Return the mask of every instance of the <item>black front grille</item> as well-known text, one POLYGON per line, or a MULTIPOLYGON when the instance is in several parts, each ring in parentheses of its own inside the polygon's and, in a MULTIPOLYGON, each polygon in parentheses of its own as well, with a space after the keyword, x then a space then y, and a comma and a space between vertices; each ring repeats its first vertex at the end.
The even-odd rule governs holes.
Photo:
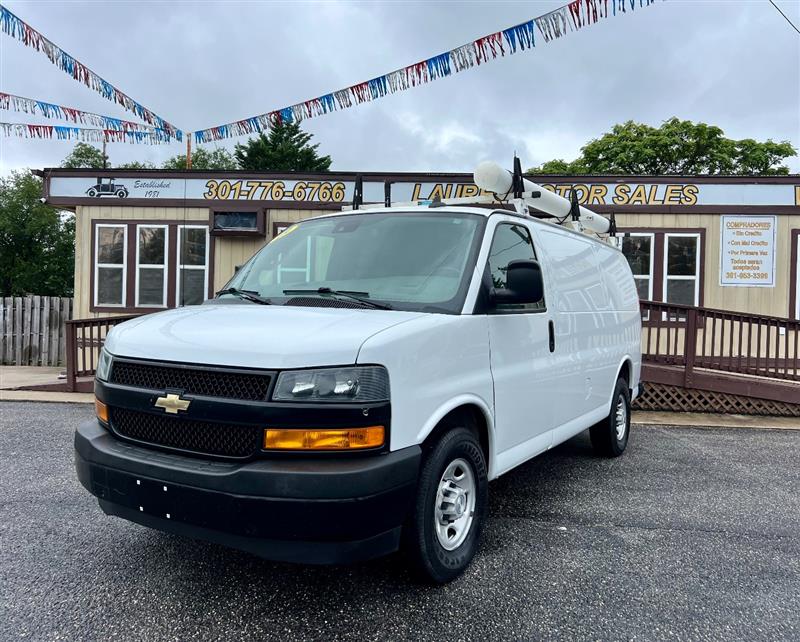
POLYGON ((266 400, 271 380, 270 374, 228 371, 221 369, 205 369, 173 366, 121 360, 114 360, 110 379, 112 383, 138 388, 163 391, 169 389, 177 389, 189 394, 255 401, 266 400))
POLYGON ((123 437, 150 444, 198 453, 228 457, 243 458, 252 455, 261 448, 263 429, 253 426, 243 426, 194 420, 131 410, 122 408, 111 408, 111 426, 114 431, 123 437))

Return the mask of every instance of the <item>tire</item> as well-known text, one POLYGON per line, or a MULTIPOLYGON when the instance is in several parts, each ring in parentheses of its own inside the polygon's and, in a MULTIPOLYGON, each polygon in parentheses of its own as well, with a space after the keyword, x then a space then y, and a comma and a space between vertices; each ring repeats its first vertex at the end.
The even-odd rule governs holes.
POLYGON ((488 504, 488 481, 486 461, 477 437, 470 429, 457 427, 445 433, 427 454, 420 473, 417 496, 413 512, 403 530, 403 546, 417 573, 423 580, 438 584, 449 582, 459 576, 469 565, 477 550, 488 504), (450 485, 448 495, 455 501, 440 502, 445 473, 459 490, 450 485), (454 519, 452 523, 438 520, 439 515, 444 520, 454 519), (437 501, 440 509, 437 517, 437 501), (443 514, 443 507, 449 514, 443 514), (473 519, 468 519, 470 511, 473 519), (455 527, 460 522, 461 528, 455 527))
POLYGON ((120 189, 120 190, 117 191, 116 194, 118 198, 123 198, 127 197, 127 194, 125 190, 120 189))
POLYGON ((605 419, 590 428, 591 442, 595 451, 602 456, 611 457, 619 457, 625 450, 629 439, 631 410, 630 391, 627 383, 623 378, 619 378, 616 384, 609 416, 605 419))
POLYGON ((97 192, 94 188, 90 188, 88 191, 88 196, 93 198, 97 196, 97 192))

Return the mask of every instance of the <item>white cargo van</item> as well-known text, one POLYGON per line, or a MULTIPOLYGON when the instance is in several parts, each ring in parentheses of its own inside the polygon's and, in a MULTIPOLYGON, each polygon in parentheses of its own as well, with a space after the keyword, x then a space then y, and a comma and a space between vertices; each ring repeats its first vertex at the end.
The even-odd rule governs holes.
POLYGON ((119 325, 108 335, 96 376, 97 417, 78 428, 75 440, 77 476, 106 513, 161 530, 214 541, 273 559, 312 563, 336 563, 373 557, 404 548, 419 570, 435 582, 449 581, 463 571, 475 554, 487 512, 488 481, 587 429, 599 455, 620 456, 628 443, 631 400, 640 388, 640 316, 636 287, 626 260, 615 247, 560 226, 504 210, 434 205, 347 212, 307 220, 284 231, 243 266, 217 298, 204 304, 146 316, 119 325))

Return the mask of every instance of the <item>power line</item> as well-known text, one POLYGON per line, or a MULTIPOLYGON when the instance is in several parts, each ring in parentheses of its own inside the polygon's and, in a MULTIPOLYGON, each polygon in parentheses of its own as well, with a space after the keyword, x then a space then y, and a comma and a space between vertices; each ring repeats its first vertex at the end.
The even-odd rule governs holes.
POLYGON ((786 15, 780 8, 773 0, 768 0, 772 5, 783 17, 794 30, 800 35, 800 30, 786 15))

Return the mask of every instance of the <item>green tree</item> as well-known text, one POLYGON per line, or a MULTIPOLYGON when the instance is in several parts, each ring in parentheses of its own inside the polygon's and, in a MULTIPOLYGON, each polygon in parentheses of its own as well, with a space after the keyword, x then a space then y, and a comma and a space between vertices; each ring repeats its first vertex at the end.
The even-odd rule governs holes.
POLYGON ((236 144, 234 153, 240 169, 254 171, 302 171, 323 172, 328 171, 332 162, 330 156, 320 156, 317 151, 318 144, 310 144, 313 135, 303 131, 298 123, 281 123, 275 125, 266 135, 262 133, 257 138, 250 138, 245 144, 236 144))
POLYGON ((539 166, 530 169, 526 172, 534 174, 561 174, 566 175, 585 174, 586 170, 580 159, 570 162, 560 159, 556 159, 546 162, 539 166))
POLYGON ((787 141, 775 142, 770 139, 760 142, 750 139, 736 140, 725 137, 722 129, 716 126, 671 118, 657 128, 632 121, 615 125, 612 130, 586 144, 581 150, 581 157, 569 163, 558 159, 530 169, 529 173, 598 174, 639 174, 643 175, 680 174, 686 175, 705 174, 779 175, 788 174, 789 168, 782 161, 797 154, 797 150, 787 141))
MULTIPOLYGON (((235 159, 231 153, 224 148, 218 148, 210 151, 204 148, 197 148, 192 154, 192 169, 213 170, 233 170, 237 169, 237 164, 235 159)), ((162 168, 168 170, 181 170, 186 169, 186 155, 184 154, 170 158, 162 164, 162 168)))
POLYGON ((74 169, 79 168, 90 168, 101 169, 105 167, 107 162, 107 157, 105 157, 101 149, 86 143, 80 142, 75 145, 73 150, 64 160, 61 166, 64 168, 74 169))
POLYGON ((121 164, 116 167, 118 169, 151 170, 156 169, 156 166, 152 163, 148 161, 132 161, 130 162, 121 164))
POLYGON ((9 176, 0 178, 0 296, 17 296, 29 293, 50 296, 72 296, 73 289, 75 223, 73 214, 62 212, 40 202, 42 191, 42 180, 26 171, 12 171, 9 176))

